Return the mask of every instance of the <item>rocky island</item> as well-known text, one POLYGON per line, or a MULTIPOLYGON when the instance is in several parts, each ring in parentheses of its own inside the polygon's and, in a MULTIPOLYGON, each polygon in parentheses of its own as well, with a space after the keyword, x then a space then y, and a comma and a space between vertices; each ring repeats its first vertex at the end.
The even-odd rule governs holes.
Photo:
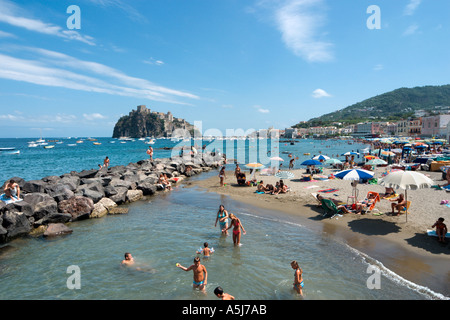
POLYGON ((171 137, 175 135, 175 132, 178 128, 178 135, 185 135, 182 133, 189 133, 192 137, 194 133, 194 126, 183 119, 174 117, 170 111, 166 113, 152 111, 144 105, 139 105, 136 110, 132 110, 127 116, 122 116, 115 125, 113 132, 113 138, 127 137, 132 138, 159 137, 171 137))

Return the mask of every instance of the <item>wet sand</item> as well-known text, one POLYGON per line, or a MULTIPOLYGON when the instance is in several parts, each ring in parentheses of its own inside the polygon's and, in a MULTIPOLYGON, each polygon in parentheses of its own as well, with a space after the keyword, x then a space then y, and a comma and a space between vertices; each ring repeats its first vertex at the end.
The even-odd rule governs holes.
MULTIPOLYGON (((351 181, 336 179, 303 182, 299 180, 306 170, 292 170, 295 176, 292 180, 283 180, 292 190, 284 195, 256 194, 256 187, 246 187, 238 186, 232 172, 227 172, 226 186, 220 188, 218 177, 214 177, 192 181, 186 180, 184 185, 228 196, 235 200, 252 206, 272 210, 274 214, 301 223, 309 228, 342 242, 379 261, 387 268, 409 281, 450 297, 450 240, 445 244, 439 243, 436 237, 427 236, 426 232, 439 217, 444 217, 448 226, 450 219, 450 207, 440 204, 441 200, 450 199, 450 192, 433 189, 407 190, 407 198, 412 202, 406 222, 406 215, 392 216, 389 200, 382 200, 376 204, 376 210, 362 215, 351 213, 332 218, 323 215, 324 211, 311 194, 326 189, 338 189, 331 193, 318 193, 325 197, 335 199, 347 204, 347 196, 352 194, 351 181), (377 216, 373 213, 384 213, 377 216)), ((359 200, 363 200, 369 191, 384 193, 384 187, 379 185, 358 184, 359 200)), ((443 184, 440 172, 420 172, 429 176, 437 184, 443 184)), ((273 184, 280 179, 273 176, 262 176, 258 174, 256 179, 273 184)), ((380 178, 386 168, 376 168, 375 178, 380 178)), ((327 176, 335 170, 326 169, 323 175, 327 176)), ((404 190, 397 189, 396 193, 404 193, 404 190)))

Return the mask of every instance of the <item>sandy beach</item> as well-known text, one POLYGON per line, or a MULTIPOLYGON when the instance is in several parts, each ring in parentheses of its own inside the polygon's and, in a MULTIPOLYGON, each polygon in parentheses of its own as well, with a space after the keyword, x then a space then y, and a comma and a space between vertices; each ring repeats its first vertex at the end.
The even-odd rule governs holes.
MULTIPOLYGON (((353 195, 351 181, 338 179, 316 180, 305 182, 300 180, 305 173, 304 169, 290 170, 295 176, 292 180, 284 180, 290 189, 289 193, 275 195, 255 193, 256 187, 237 186, 233 171, 226 171, 226 186, 220 187, 218 177, 194 181, 185 180, 185 185, 228 196, 235 200, 257 207, 273 210, 293 219, 297 219, 309 227, 333 237, 378 260, 385 266, 408 280, 429 288, 450 297, 450 240, 445 244, 439 243, 436 237, 428 236, 426 232, 439 217, 446 218, 445 223, 449 226, 450 207, 441 204, 441 200, 450 200, 450 192, 433 188, 414 190, 407 190, 407 198, 411 203, 407 220, 405 214, 395 216, 391 215, 391 202, 385 199, 377 203, 374 210, 362 215, 350 213, 330 218, 331 215, 323 216, 324 210, 311 194, 318 193, 327 198, 336 199, 345 204, 349 201, 348 196, 353 195), (318 192, 327 189, 337 189, 330 193, 318 192)), ((385 187, 377 184, 358 184, 358 200, 363 200, 370 190, 384 195, 385 187)), ((429 177, 437 184, 444 184, 441 172, 418 171, 429 177)), ((256 175, 257 181, 263 180, 264 184, 275 184, 279 179, 273 176, 256 175)), ((375 169, 374 178, 380 179, 387 168, 381 167, 375 169)), ((322 175, 327 176, 339 170, 325 169, 322 175)), ((404 193, 404 190, 396 189, 396 193, 404 193)))

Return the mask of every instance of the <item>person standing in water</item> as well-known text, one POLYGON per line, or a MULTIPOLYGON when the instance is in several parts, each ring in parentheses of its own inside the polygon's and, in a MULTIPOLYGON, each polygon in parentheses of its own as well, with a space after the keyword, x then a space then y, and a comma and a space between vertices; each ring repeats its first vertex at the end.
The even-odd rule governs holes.
POLYGON ((294 261, 291 262, 291 266, 295 271, 294 276, 294 280, 293 287, 295 291, 299 294, 303 296, 303 292, 302 292, 304 285, 302 274, 303 272, 301 268, 299 267, 298 262, 294 260, 294 261))
POLYGON ((200 259, 199 257, 195 257, 194 260, 194 264, 190 266, 187 268, 183 266, 182 266, 178 263, 175 265, 179 268, 185 271, 188 271, 193 270, 193 289, 197 288, 202 291, 204 291, 207 283, 207 275, 208 277, 207 271, 204 265, 201 264, 200 259))
POLYGON ((227 230, 233 227, 233 242, 235 246, 239 246, 241 245, 240 241, 241 237, 241 228, 244 235, 246 232, 239 218, 238 218, 233 214, 231 212, 229 216, 231 220, 230 226, 227 229, 227 230))
POLYGON ((227 293, 224 293, 223 288, 219 286, 215 288, 214 293, 216 296, 222 300, 235 300, 234 296, 231 295, 227 293))
POLYGON ((220 171, 219 173, 220 185, 222 188, 224 185, 224 180, 226 177, 225 171, 225 167, 223 166, 220 171))
POLYGON ((217 222, 219 221, 219 225, 221 229, 223 235, 228 235, 228 230, 227 232, 228 224, 228 213, 225 209, 223 205, 220 205, 217 215, 215 223, 215 227, 217 226, 217 222))

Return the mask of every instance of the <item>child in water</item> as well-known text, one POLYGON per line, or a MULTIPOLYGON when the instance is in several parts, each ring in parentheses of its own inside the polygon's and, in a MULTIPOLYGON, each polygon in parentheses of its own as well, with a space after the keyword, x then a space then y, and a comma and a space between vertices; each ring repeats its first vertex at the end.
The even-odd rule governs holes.
POLYGON ((294 276, 294 280, 293 287, 295 291, 299 294, 303 296, 302 290, 304 286, 304 284, 302 274, 303 273, 301 268, 299 267, 298 262, 294 260, 294 261, 291 262, 291 266, 295 271, 294 276))
POLYGON ((204 244, 204 248, 197 251, 197 254, 203 254, 205 258, 209 258, 211 254, 212 253, 214 252, 214 248, 211 248, 211 250, 208 246, 210 245, 206 242, 204 244))
POLYGON ((227 293, 224 293, 222 287, 219 286, 215 288, 214 293, 218 298, 221 298, 221 300, 235 300, 234 296, 231 295, 227 293))

